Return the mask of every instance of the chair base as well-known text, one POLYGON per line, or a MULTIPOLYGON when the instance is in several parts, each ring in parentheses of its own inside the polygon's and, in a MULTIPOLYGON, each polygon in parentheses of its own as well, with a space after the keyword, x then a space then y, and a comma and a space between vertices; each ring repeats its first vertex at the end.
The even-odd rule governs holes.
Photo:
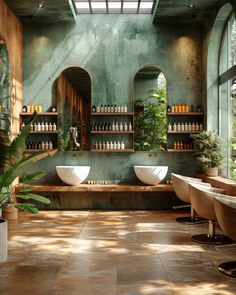
POLYGON ((200 235, 196 235, 192 236, 192 241, 203 244, 218 245, 231 243, 233 241, 230 238, 224 235, 217 234, 212 237, 211 237, 207 234, 198 234, 200 235))
POLYGON ((185 217, 180 217, 176 219, 176 221, 182 223, 190 225, 205 223, 209 222, 207 221, 209 220, 199 217, 194 217, 194 218, 193 220, 191 216, 187 216, 185 217))
POLYGON ((231 262, 227 262, 220 264, 218 268, 220 272, 224 274, 224 275, 228 275, 228 276, 236 278, 236 261, 229 261, 231 262))

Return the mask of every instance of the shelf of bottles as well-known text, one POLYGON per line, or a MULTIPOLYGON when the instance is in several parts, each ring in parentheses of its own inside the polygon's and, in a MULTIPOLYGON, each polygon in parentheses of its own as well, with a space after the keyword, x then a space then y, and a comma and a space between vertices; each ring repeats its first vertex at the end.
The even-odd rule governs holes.
POLYGON ((133 144, 133 117, 134 113, 128 111, 126 105, 102 105, 97 106, 92 105, 92 110, 91 115, 92 119, 91 126, 91 136, 92 134, 91 143, 91 151, 104 152, 130 152, 134 151, 133 144))
POLYGON ((194 133, 198 133, 204 130, 203 119, 204 114, 200 105, 195 108, 187 104, 175 104, 171 106, 169 104, 167 107, 167 152, 194 152, 194 147, 192 141, 189 137, 189 135, 194 133))
POLYGON ((58 114, 56 111, 48 112, 42 112, 42 109, 40 105, 32 105, 23 107, 23 112, 20 113, 20 124, 21 129, 29 122, 35 110, 37 112, 37 116, 33 123, 30 124, 30 134, 28 137, 26 142, 27 148, 26 152, 30 153, 32 152, 49 150, 53 150, 57 149, 57 132, 58 134, 57 125, 57 118, 58 114))

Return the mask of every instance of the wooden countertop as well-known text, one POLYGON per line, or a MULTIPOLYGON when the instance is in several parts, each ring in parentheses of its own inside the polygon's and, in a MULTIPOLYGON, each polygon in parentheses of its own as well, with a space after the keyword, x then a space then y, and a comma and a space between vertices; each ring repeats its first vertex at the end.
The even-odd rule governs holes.
POLYGON ((153 186, 138 184, 81 184, 77 186, 72 186, 58 183, 56 184, 32 184, 34 185, 28 184, 33 187, 32 192, 151 192, 170 191, 174 191, 172 184, 160 184, 153 186))

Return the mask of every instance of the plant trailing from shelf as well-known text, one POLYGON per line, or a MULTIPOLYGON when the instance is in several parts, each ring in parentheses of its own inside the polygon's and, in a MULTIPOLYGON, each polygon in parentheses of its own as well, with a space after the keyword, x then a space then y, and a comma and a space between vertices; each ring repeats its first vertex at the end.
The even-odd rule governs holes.
POLYGON ((134 123, 135 127, 134 126, 135 134, 135 139, 134 144, 135 150, 148 150, 155 151, 162 150, 166 143, 166 88, 157 88, 149 91, 149 96, 146 98, 137 99, 134 106, 143 108, 143 112, 137 112, 134 123))
POLYGON ((37 114, 35 112, 32 117, 22 130, 20 134, 11 142, 10 141, 6 130, 0 130, 0 148, 1 152, 0 163, 0 208, 5 204, 11 207, 14 207, 22 211, 33 213, 38 213, 38 209, 35 205, 28 202, 24 203, 18 203, 15 199, 15 191, 14 182, 17 177, 20 177, 20 182, 19 191, 16 195, 18 197, 25 200, 29 200, 30 199, 48 204, 51 202, 48 199, 38 195, 31 193, 32 187, 28 185, 23 185, 24 182, 33 180, 38 179, 38 177, 42 176, 42 172, 24 175, 25 171, 31 167, 34 163, 48 156, 54 155, 57 151, 40 152, 30 155, 25 154, 26 146, 26 138, 29 134, 30 128, 30 123, 35 119, 37 114))
POLYGON ((195 155, 197 160, 201 165, 205 171, 207 175, 212 176, 214 176, 218 175, 218 168, 222 165, 223 159, 223 152, 222 143, 223 143, 221 138, 215 131, 209 130, 211 131, 203 131, 198 134, 191 134, 190 136, 193 140, 195 147, 196 151, 195 155), (213 174, 215 175, 208 175, 210 174, 214 173, 213 174), (213 168, 213 170, 211 169, 208 168, 213 168))

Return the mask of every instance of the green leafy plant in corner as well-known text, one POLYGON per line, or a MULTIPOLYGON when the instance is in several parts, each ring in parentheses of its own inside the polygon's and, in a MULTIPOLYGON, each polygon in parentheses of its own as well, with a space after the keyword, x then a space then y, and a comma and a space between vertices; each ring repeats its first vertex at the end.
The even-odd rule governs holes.
POLYGON ((198 134, 191 134, 190 136, 193 140, 194 145, 196 150, 197 150, 195 154, 196 156, 196 160, 200 163, 203 168, 204 169, 209 168, 213 168, 217 167, 218 168, 222 165, 223 161, 223 149, 222 145, 223 143, 221 138, 215 131, 209 130, 211 131, 203 131, 198 134))
POLYGON ((144 112, 143 114, 137 113, 137 115, 134 122, 135 126, 135 140, 134 145, 136 150, 146 150, 155 151, 162 150, 166 143, 166 88, 157 88, 149 91, 150 95, 146 98, 137 99, 135 102, 135 106, 143 107, 144 112))
POLYGON ((38 202, 40 202, 46 204, 50 204, 50 200, 49 199, 31 192, 32 188, 33 187, 29 185, 26 183, 32 182, 31 181, 39 179, 43 176, 45 175, 45 173, 40 171, 41 172, 36 172, 31 174, 25 175, 21 175, 23 176, 19 178, 19 184, 17 184, 17 187, 12 185, 7 186, 3 186, 1 189, 0 198, 0 207, 1 207, 5 204, 10 207, 14 207, 21 211, 36 214, 38 213, 38 209, 35 204, 30 203, 28 200, 32 200, 38 202), (20 200, 17 203, 16 200, 20 200), (24 202, 21 201, 23 200, 24 202))
POLYGON ((39 152, 29 155, 25 154, 26 146, 26 139, 29 134, 30 128, 30 123, 35 120, 37 114, 35 112, 31 119, 22 130, 20 134, 11 142, 10 141, 6 131, 4 130, 0 130, 0 148, 1 152, 0 165, 0 209, 5 203, 9 206, 15 207, 22 211, 33 213, 37 213, 39 211, 35 205, 28 202, 22 203, 16 201, 15 197, 23 199, 28 201, 29 199, 40 202, 48 204, 50 203, 50 200, 41 196, 31 193, 32 187, 29 185, 24 185, 24 183, 37 179, 43 175, 43 173, 39 172, 31 174, 24 174, 33 164, 42 159, 48 156, 51 156, 55 154, 55 151, 39 152), (16 192, 13 184, 16 178, 20 177, 20 184, 17 188, 16 192))

